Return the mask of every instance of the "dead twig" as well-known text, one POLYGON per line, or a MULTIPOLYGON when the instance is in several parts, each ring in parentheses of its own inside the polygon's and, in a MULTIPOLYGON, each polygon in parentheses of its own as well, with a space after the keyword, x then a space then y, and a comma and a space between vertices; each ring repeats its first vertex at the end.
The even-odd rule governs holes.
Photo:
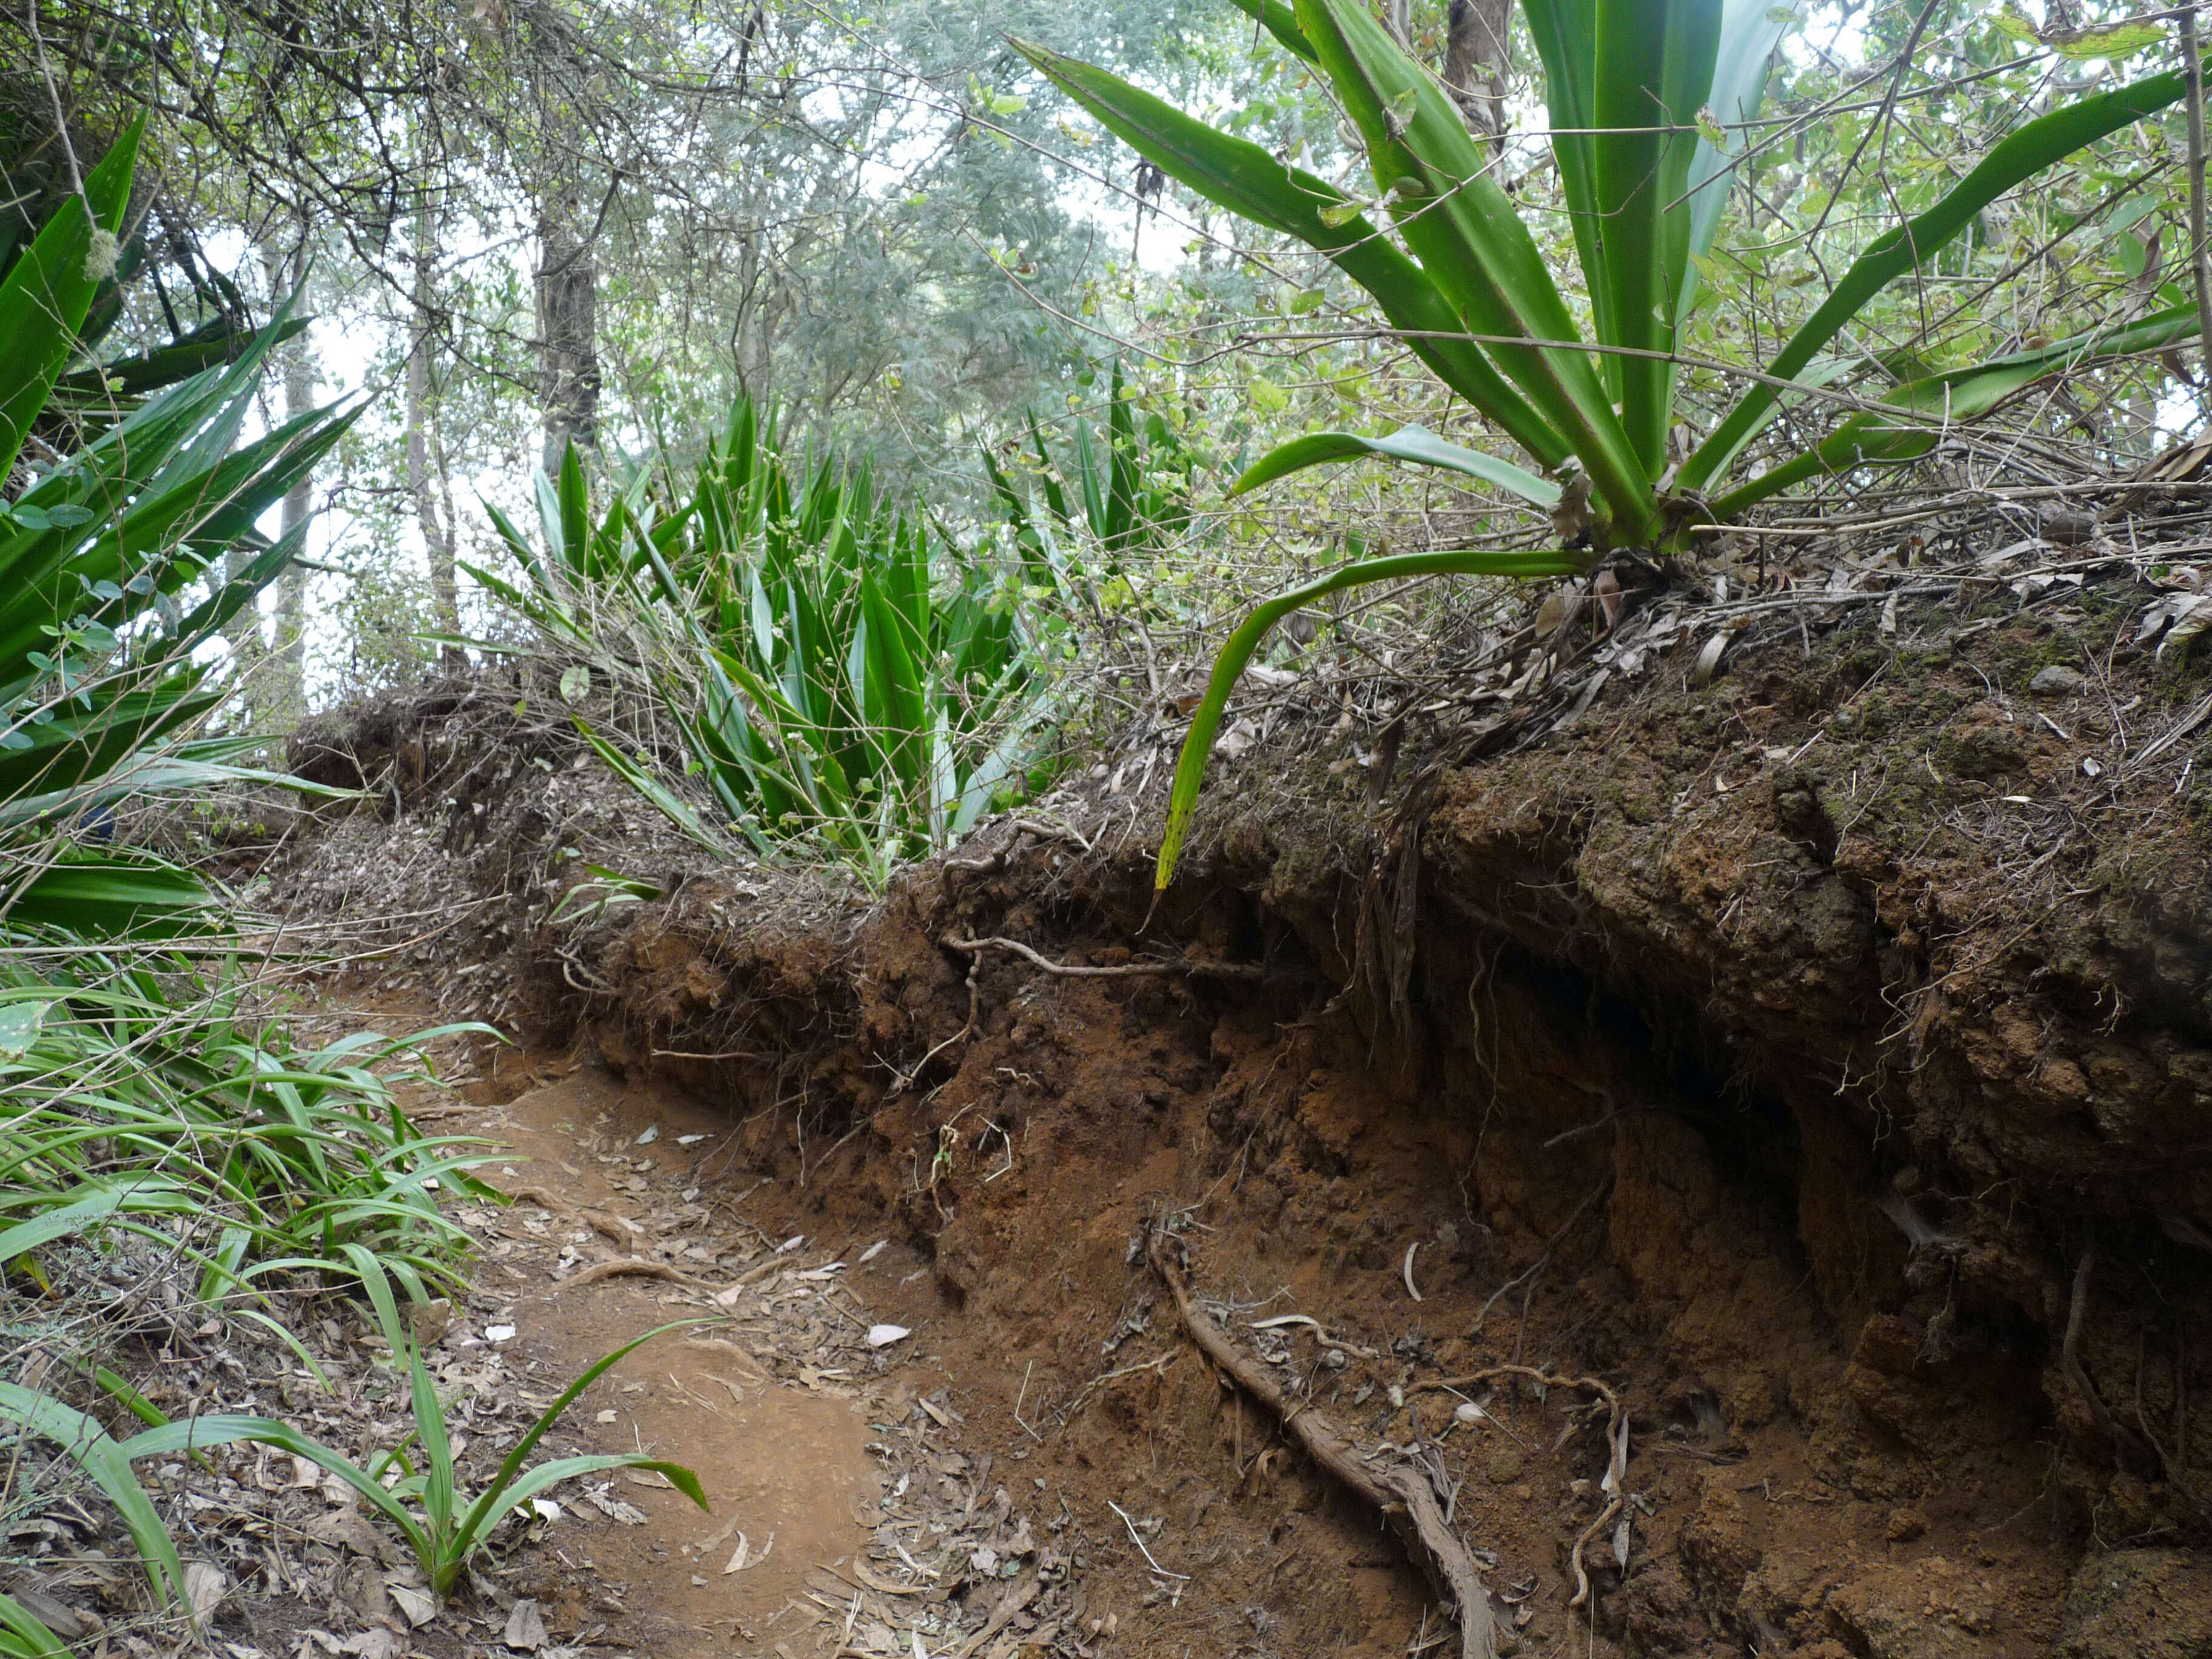
POLYGON ((1361 1461, 1352 1443, 1303 1401, 1295 1401, 1196 1304, 1182 1270, 1169 1260, 1167 1234, 1156 1229, 1148 1241, 1147 1257, 1154 1271, 1169 1289, 1187 1330, 1206 1358, 1262 1405, 1273 1411, 1316 1462, 1378 1511, 1456 1611, 1461 1628, 1462 1659, 1494 1659, 1497 1650, 1495 1629, 1486 1588, 1469 1554, 1446 1520, 1427 1481, 1409 1469, 1375 1470, 1361 1461))

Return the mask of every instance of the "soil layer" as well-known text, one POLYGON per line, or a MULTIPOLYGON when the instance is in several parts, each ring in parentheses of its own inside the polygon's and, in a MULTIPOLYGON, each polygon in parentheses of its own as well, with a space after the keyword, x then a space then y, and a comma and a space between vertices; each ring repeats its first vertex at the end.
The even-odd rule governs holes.
MULTIPOLYGON (((1376 1516, 1325 1480, 1190 1346, 1146 1255, 1152 1232, 1175 1235, 1214 1315, 1370 1459, 1426 1468, 1485 1571, 1508 1650, 1944 1656, 2212 1652, 2212 1416, 2191 1406, 2212 1391, 2212 1008, 2207 1006, 2205 807, 2189 739, 2211 708, 2193 669, 2121 648, 2139 593, 2094 584, 1986 622, 1961 608, 1740 649, 1718 679, 1695 685, 1690 645, 1543 735, 1499 745, 1446 716, 1407 737, 1387 819, 1365 798, 1390 769, 1323 684, 1279 704, 1215 782, 1184 877, 1154 911, 1146 847, 1174 729, 860 904, 751 870, 674 869, 650 902, 510 927, 515 1008, 538 1046, 686 1089, 736 1127, 729 1167, 766 1234, 889 1237, 927 1271, 872 1288, 876 1316, 910 1328, 967 1427, 1063 1545, 1071 1613, 1045 1633, 1066 1651, 1170 1655, 1425 1651, 1448 1631, 1434 1593, 1376 1516), (1475 1376, 1504 1365, 1604 1382, 1627 1406, 1625 1488, 1589 1390, 1475 1376)), ((948 1558, 915 1554, 954 1615, 990 1600, 948 1558)), ((501 856, 606 860, 620 852, 575 836, 501 842, 501 856)), ((278 885, 312 896, 322 878, 311 842, 278 885)), ((522 789, 472 815, 492 828, 543 799, 522 789)))

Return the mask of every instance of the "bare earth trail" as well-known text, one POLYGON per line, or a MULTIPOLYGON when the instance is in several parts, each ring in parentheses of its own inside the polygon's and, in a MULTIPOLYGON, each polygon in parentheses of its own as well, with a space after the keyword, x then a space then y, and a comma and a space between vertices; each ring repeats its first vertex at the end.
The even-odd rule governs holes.
MULTIPOLYGON (((769 1651, 812 1565, 843 1564, 872 1528, 881 1466, 866 1453, 866 1411, 855 1389, 781 1387, 754 1354, 787 1334, 781 1322, 741 1321, 700 1340, 672 1332, 621 1362, 571 1411, 593 1450, 647 1450, 697 1472, 714 1510, 706 1516, 657 1475, 636 1475, 615 1483, 618 1519, 561 1492, 562 1515, 547 1528, 547 1554, 566 1571, 545 1583, 549 1625, 571 1632, 635 1619, 646 1650, 673 1658, 769 1651), (747 1565, 728 1571, 743 1534, 747 1565)), ((667 1089, 629 1087, 599 1069, 582 1066, 455 1122, 512 1152, 484 1171, 491 1183, 520 1194, 514 1207, 489 1219, 479 1291, 493 1296, 528 1370, 552 1383, 566 1381, 622 1340, 672 1320, 699 1316, 702 1297, 653 1279, 623 1276, 573 1286, 552 1273, 579 1278, 596 1263, 651 1260, 705 1280, 714 1273, 713 1212, 689 1173, 702 1159, 678 1144, 697 1135, 700 1149, 727 1139, 728 1122, 667 1089), (634 1236, 622 1250, 594 1227, 610 1221, 634 1236)), ((830 1259, 805 1246, 786 1258, 802 1272, 830 1259)))

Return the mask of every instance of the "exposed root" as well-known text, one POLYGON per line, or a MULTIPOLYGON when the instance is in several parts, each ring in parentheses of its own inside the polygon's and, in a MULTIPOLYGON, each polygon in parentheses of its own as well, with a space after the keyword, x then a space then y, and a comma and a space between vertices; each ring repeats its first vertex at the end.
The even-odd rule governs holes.
POLYGON ((1495 1659, 1496 1635, 1486 1589, 1469 1554, 1445 1519, 1430 1485, 1417 1473, 1401 1469, 1375 1470, 1361 1461, 1352 1443, 1303 1401, 1292 1400, 1267 1370, 1237 1346, 1194 1300, 1182 1271, 1168 1258, 1166 1234, 1156 1229, 1148 1241, 1147 1260, 1173 1296, 1185 1328, 1206 1357, 1247 1393, 1278 1415, 1284 1429, 1293 1434, 1314 1462, 1376 1509, 1443 1595, 1455 1606, 1461 1630, 1462 1659, 1495 1659))
POLYGON ((1607 1409, 1607 1470, 1601 1488, 1608 1501, 1596 1518, 1577 1537, 1571 1555, 1577 1583, 1577 1590, 1568 1604, 1571 1608, 1580 1608, 1588 1600, 1591 1588, 1583 1557, 1587 1544, 1620 1515, 1626 1495, 1625 1478, 1627 1448, 1627 1411, 1616 1391, 1605 1382, 1590 1376, 1562 1377, 1540 1369, 1516 1364, 1489 1367, 1471 1374, 1413 1385, 1421 1391, 1458 1391, 1510 1376, 1530 1381, 1544 1390, 1563 1389, 1583 1390, 1598 1397, 1607 1409))
POLYGON ((1101 966, 1066 964, 1053 961, 1022 942, 1004 937, 966 939, 947 937, 942 941, 946 948, 969 954, 994 948, 1011 951, 1049 974, 1065 977, 1105 978, 1182 973, 1194 976, 1255 980, 1263 977, 1263 969, 1256 964, 1187 958, 1101 966))
POLYGON ((666 1264, 638 1259, 623 1259, 598 1263, 574 1273, 560 1283, 569 1289, 622 1277, 647 1278, 712 1291, 724 1288, 684 1273, 666 1264))

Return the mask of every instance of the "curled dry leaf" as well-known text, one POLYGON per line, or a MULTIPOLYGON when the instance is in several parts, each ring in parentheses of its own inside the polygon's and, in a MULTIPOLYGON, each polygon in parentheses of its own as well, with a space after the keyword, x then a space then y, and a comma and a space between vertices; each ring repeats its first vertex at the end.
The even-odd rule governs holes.
MULTIPOLYGON (((2173 612, 2173 619, 2157 650, 2154 659, 2161 659, 2168 648, 2179 645, 2185 647, 2189 641, 2212 627, 2212 594, 2190 598, 2173 612)), ((2173 605, 2174 601, 2170 599, 2156 609, 2173 605)))
POLYGON ((1610 630, 1618 621, 1623 604, 1619 578, 1611 568, 1606 568, 1599 572, 1595 580, 1594 590, 1602 613, 1604 628, 1610 630))

